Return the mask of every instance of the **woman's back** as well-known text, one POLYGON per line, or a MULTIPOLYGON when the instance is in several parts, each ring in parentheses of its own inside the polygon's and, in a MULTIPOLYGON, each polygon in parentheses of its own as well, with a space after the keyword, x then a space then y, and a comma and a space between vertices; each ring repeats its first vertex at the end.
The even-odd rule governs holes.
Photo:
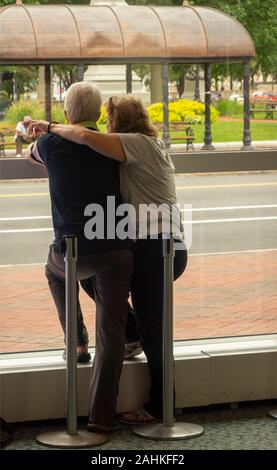
MULTIPOLYGON (((175 178, 174 177, 175 171, 173 163, 162 140, 154 137, 138 133, 128 133, 124 134, 118 134, 124 149, 126 157, 126 162, 121 164, 121 193, 124 202, 132 204, 136 210, 137 224, 144 222, 145 214, 141 205, 148 205, 152 204, 154 214, 154 206, 158 208, 161 204, 165 204, 170 207, 176 205, 177 201, 176 196, 175 178)), ((162 233, 162 211, 158 212, 158 229, 153 222, 153 229, 151 230, 148 222, 148 233, 162 233)))

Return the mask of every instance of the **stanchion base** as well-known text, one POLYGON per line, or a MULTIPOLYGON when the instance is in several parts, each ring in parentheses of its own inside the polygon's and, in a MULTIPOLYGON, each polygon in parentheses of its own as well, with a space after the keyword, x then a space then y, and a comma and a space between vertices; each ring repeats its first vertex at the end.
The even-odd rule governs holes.
POLYGON ((172 427, 166 427, 161 423, 154 424, 140 425, 133 429, 134 434, 140 437, 148 439, 159 440, 167 440, 188 439, 200 436, 205 432, 202 426, 190 423, 175 422, 172 427))
POLYGON ((275 419, 277 419, 277 407, 276 409, 270 410, 268 414, 269 414, 269 416, 275 419))
POLYGON ((101 434, 93 433, 86 431, 77 431, 76 435, 71 435, 64 431, 53 431, 51 432, 44 433, 37 435, 36 439, 39 443, 49 447, 66 448, 82 448, 96 446, 103 444, 108 441, 107 437, 101 434))

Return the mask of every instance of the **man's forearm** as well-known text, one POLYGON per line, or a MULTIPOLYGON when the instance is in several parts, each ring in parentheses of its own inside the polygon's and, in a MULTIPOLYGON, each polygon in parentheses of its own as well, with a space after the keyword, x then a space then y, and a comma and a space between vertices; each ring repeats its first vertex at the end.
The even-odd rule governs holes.
POLYGON ((26 152, 25 154, 28 161, 33 164, 40 165, 40 166, 44 164, 43 163, 39 161, 32 157, 32 148, 34 144, 32 144, 34 143, 30 144, 26 150, 26 152))

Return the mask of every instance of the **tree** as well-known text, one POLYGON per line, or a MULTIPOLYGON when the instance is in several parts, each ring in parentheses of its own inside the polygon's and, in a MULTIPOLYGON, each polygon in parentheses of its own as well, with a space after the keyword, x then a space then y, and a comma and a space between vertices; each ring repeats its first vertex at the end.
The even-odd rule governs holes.
MULTIPOLYGON (((17 66, 15 67, 0 67, 0 74, 2 71, 2 88, 8 93, 11 98, 19 98, 20 94, 26 91, 32 91, 37 86, 38 72, 38 67, 25 67, 17 66)), ((73 82, 77 81, 77 65, 69 66, 54 66, 54 71, 63 83, 66 90, 73 82)), ((72 4, 89 4, 91 0, 21 0, 25 4, 65 4, 63 3, 72 4)), ((15 4, 15 0, 0 0, 0 6, 5 6, 15 4)))
MULTIPOLYGON (((277 4, 276 0, 267 0, 265 3, 260 0, 189 0, 190 5, 195 5, 211 7, 222 11, 234 17, 243 24, 250 34, 255 44, 257 56, 252 61, 252 74, 260 69, 265 76, 271 74, 277 76, 277 4)), ((166 5, 181 5, 184 0, 126 0, 131 5, 148 5, 148 4, 165 6, 166 5)), ((64 4, 66 0, 22 0, 26 4, 64 4)), ((239 78, 240 73, 239 68, 230 64, 229 69, 225 67, 220 70, 221 76, 225 69, 234 79, 239 78)), ((89 4, 91 0, 67 0, 66 3, 71 4, 89 4)), ((16 0, 0 0, 0 6, 14 4, 16 0)), ((184 78, 180 68, 180 80, 179 87, 184 78)), ((174 73, 176 77, 177 70, 175 69, 174 73)))
MULTIPOLYGON (((42 0, 22 0, 22 3, 27 4, 65 4, 65 3, 70 4, 89 4, 90 0, 42 0)), ((15 4, 15 0, 0 0, 0 7, 15 4)))
POLYGON ((127 3, 131 5, 158 5, 163 6, 170 5, 174 6, 181 5, 183 2, 183 0, 127 0, 127 3))
MULTIPOLYGON (((57 65, 53 67, 53 71, 59 78, 63 84, 64 88, 67 89, 69 88, 71 84, 77 81, 78 81, 78 66, 76 65, 67 65, 63 66, 57 65)), ((84 67, 84 72, 87 68, 88 67, 84 67)))
MULTIPOLYGON (((276 75, 277 71, 277 4, 276 0, 267 0, 265 4, 259 0, 190 0, 191 4, 207 6, 221 10, 234 17, 243 24, 250 34, 256 46, 256 58, 252 60, 252 70, 255 72, 260 69, 265 74, 271 74, 276 75)), ((232 66, 230 70, 234 69, 232 66)))
POLYGON ((38 76, 38 67, 34 66, 0 66, 1 82, 2 82, 1 91, 3 90, 6 92, 10 99, 19 99, 20 95, 25 92, 30 92, 35 90, 37 86, 38 76))
POLYGON ((180 98, 183 94, 185 90, 185 80, 187 79, 192 80, 193 79, 195 78, 193 72, 193 66, 185 65, 171 65, 169 68, 169 78, 171 82, 175 82, 179 97, 180 98), (193 78, 192 77, 193 74, 193 78))
MULTIPOLYGON (((195 5, 211 7, 222 11, 234 17, 243 24, 250 34, 256 46, 256 56, 252 61, 252 74, 260 70, 265 75, 272 74, 276 79, 277 71, 277 4, 276 0, 268 0, 264 3, 259 0, 189 0, 190 5, 195 5)), ((128 4, 143 5, 151 4, 156 5, 181 5, 184 0, 128 0, 128 4)), ((233 79, 239 79, 241 75, 240 67, 230 64, 227 66, 221 66, 220 75, 225 77, 230 75, 233 79)))
MULTIPOLYGON (((171 65, 169 69, 170 81, 175 82, 180 97, 183 94, 185 85, 185 76, 190 67, 183 65, 171 65)), ((147 4, 164 6, 166 5, 173 6, 181 5, 183 2, 183 0, 127 0, 127 3, 131 5, 149 5, 147 4)), ((150 66, 146 65, 137 65, 133 68, 142 80, 149 75, 150 73, 150 66)), ((146 81, 150 81, 146 78, 146 80, 146 81)))

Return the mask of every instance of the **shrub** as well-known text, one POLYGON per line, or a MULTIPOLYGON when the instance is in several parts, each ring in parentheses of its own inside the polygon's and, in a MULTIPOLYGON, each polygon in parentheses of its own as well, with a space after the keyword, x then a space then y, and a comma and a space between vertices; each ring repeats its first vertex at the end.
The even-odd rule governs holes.
MULTIPOLYGON (((8 122, 15 123, 15 124, 22 120, 25 115, 30 115, 34 119, 45 119, 45 113, 44 106, 41 102, 33 100, 32 101, 20 100, 20 101, 12 104, 6 111, 5 118, 8 122)), ((60 123, 65 123, 66 121, 64 114, 63 107, 57 104, 52 105, 52 120, 56 121, 60 123)))
POLYGON ((52 119, 53 121, 57 121, 59 123, 65 123, 67 122, 64 114, 64 110, 63 105, 54 104, 52 108, 52 119))
MULTIPOLYGON (((191 123, 203 123, 205 118, 205 106, 201 103, 193 101, 183 99, 178 101, 172 102, 169 103, 169 122, 181 122, 185 121, 191 123)), ((156 103, 148 107, 148 111, 151 119, 153 122, 162 123, 163 121, 163 107, 162 103, 156 103)), ((106 109, 103 105, 101 108, 101 114, 97 124, 107 124, 107 118, 106 109)), ((211 107, 211 122, 213 123, 217 121, 219 113, 212 105, 211 107)))
MULTIPOLYGON (((169 104, 169 122, 182 122, 186 121, 192 124, 203 123, 205 119, 205 105, 196 101, 191 101, 186 99, 182 99, 177 101, 171 102, 169 104)), ((163 107, 162 103, 156 103, 148 107, 150 117, 153 122, 162 123, 163 121, 163 107)), ((211 107, 211 122, 214 123, 218 120, 219 113, 212 105, 211 107)))
POLYGON ((218 100, 216 103, 216 107, 220 114, 220 116, 232 116, 236 115, 241 116, 243 113, 243 105, 240 103, 234 101, 224 100, 218 100))
POLYGON ((5 90, 0 90, 0 98, 4 99, 9 100, 9 95, 7 91, 5 90))
POLYGON ((44 119, 44 108, 42 104, 38 101, 31 101, 21 100, 11 105, 7 110, 5 114, 5 120, 12 123, 16 123, 22 120, 25 115, 30 115, 34 119, 44 119))

